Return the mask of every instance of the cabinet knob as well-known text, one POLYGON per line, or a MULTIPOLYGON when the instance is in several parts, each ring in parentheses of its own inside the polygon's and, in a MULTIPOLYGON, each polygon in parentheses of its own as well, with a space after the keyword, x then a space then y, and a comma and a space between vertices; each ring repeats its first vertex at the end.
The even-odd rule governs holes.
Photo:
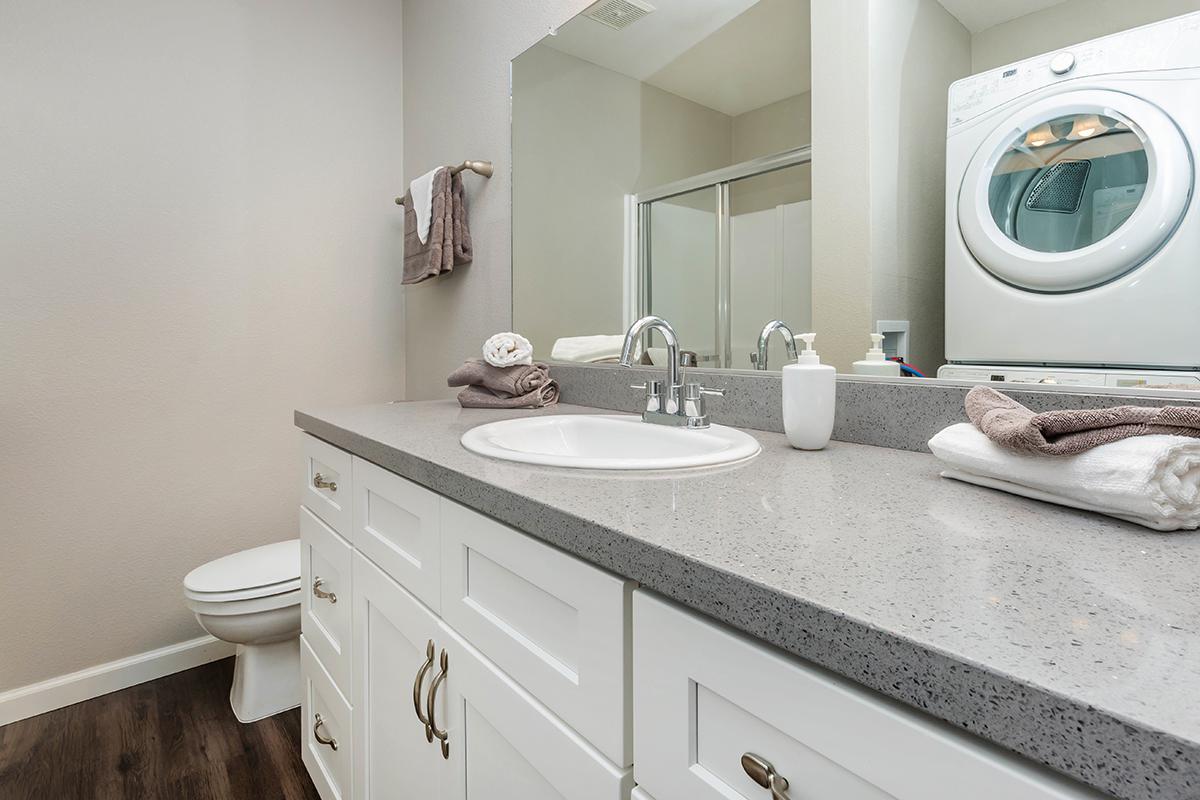
POLYGON ((789 786, 787 779, 778 774, 772 764, 759 756, 748 752, 741 757, 741 764, 746 774, 760 786, 770 791, 771 800, 788 800, 786 792, 789 786))
POLYGON ((313 477, 313 484, 316 489, 326 489, 332 492, 337 492, 338 487, 336 481, 326 480, 321 473, 317 472, 313 477))

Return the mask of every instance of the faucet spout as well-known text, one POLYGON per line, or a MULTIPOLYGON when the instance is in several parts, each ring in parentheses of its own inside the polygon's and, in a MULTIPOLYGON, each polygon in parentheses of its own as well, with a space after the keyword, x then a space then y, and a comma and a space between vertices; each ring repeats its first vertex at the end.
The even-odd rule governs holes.
POLYGON ((631 367, 638 342, 642 339, 644 333, 649 330, 658 330, 665 340, 667 352, 667 383, 670 393, 675 394, 681 386, 678 337, 671 324, 661 317, 653 315, 648 315, 638 320, 631 325, 626 334, 619 363, 626 367, 631 367))
POLYGON ((619 362, 622 366, 631 367, 638 344, 648 330, 658 330, 666 341, 666 390, 659 381, 648 380, 630 388, 646 390, 646 400, 641 419, 645 422, 688 429, 703 429, 709 427, 709 417, 705 407, 705 396, 724 396, 724 390, 706 388, 698 382, 688 383, 685 391, 682 378, 678 337, 672 326, 662 317, 650 315, 635 321, 626 333, 619 362))
POLYGON ((754 364, 756 369, 763 371, 768 370, 768 344, 770 336, 773 332, 778 331, 783 340, 788 357, 793 361, 797 360, 797 351, 794 334, 788 325, 780 320, 772 320, 765 325, 760 334, 758 340, 757 358, 754 364))

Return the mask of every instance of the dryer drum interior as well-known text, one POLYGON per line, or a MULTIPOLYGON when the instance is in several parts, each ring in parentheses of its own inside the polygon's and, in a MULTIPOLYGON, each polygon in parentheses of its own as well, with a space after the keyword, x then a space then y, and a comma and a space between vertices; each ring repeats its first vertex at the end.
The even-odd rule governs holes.
POLYGON ((1127 125, 1115 119, 1095 114, 1076 114, 1054 119, 1021 135, 1001 156, 989 182, 989 204, 995 224, 1008 238, 1034 251, 1060 253, 1082 249, 1109 236, 1128 220, 1142 200, 1148 179, 1148 160, 1140 139, 1127 125))

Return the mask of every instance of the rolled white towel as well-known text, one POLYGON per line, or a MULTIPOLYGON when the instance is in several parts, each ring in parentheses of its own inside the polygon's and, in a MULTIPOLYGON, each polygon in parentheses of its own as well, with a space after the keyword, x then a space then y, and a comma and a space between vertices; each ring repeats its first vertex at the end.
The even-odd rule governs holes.
POLYGON ((492 336, 483 344, 482 351, 484 360, 491 365, 501 368, 516 365, 527 365, 532 364, 533 347, 529 340, 519 334, 512 332, 503 332, 492 336))
POLYGON ((1074 456, 1057 457, 1019 453, 1000 447, 968 422, 944 428, 928 442, 932 453, 952 468, 943 472, 943 476, 1057 504, 1102 513, 1162 531, 1200 528, 1200 441, 1192 438, 1163 435, 1134 437, 1103 445, 1074 456))
POLYGON ((590 363, 605 361, 616 361, 621 355, 625 337, 619 333, 612 335, 599 335, 564 337, 557 339, 552 347, 551 360, 590 363))

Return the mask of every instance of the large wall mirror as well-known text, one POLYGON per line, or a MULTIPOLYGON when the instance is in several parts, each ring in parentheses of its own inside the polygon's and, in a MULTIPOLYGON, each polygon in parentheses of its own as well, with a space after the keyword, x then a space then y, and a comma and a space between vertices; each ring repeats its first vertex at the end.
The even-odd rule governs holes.
MULTIPOLYGON (((1031 0, 1010 4, 977 0, 601 0, 555 30, 512 63, 513 326, 531 339, 540 357, 583 363, 615 362, 622 333, 635 318, 652 312, 669 320, 678 332, 686 363, 705 368, 776 371, 791 358, 784 335, 761 336, 768 323, 781 320, 794 334, 816 330, 821 357, 844 373, 1083 385, 1200 387, 1200 214, 1194 207, 1194 149, 1200 141, 1200 111, 1179 88, 1179 69, 1200 66, 1200 12, 1200 0, 1122 4, 1089 0, 1031 0), (884 355, 867 357, 873 338, 884 355)), ((666 353, 650 340, 640 359, 660 364, 666 353)))

